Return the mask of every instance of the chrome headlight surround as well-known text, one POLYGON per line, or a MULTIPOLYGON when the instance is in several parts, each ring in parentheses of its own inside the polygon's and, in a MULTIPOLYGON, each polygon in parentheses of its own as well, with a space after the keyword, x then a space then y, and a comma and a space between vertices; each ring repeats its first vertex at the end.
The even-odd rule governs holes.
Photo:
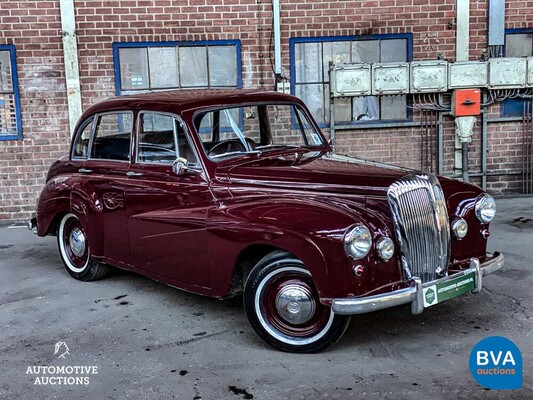
POLYGON ((455 218, 451 225, 451 227, 452 231, 457 239, 462 239, 467 235, 468 231, 468 224, 466 220, 460 217, 456 217, 458 218, 455 218))
POLYGON ((372 246, 372 238, 370 230, 366 226, 362 224, 356 224, 348 228, 344 236, 344 248, 347 256, 355 260, 361 259, 365 257, 369 252, 372 246))
POLYGON ((475 213, 479 221, 483 223, 490 223, 493 219, 495 215, 496 209, 496 204, 494 199, 490 194, 486 194, 477 200, 475 207, 475 213))
POLYGON ((395 246, 393 240, 389 237, 382 237, 377 241, 376 246, 376 250, 379 257, 384 261, 388 261, 393 257, 395 250, 395 246))

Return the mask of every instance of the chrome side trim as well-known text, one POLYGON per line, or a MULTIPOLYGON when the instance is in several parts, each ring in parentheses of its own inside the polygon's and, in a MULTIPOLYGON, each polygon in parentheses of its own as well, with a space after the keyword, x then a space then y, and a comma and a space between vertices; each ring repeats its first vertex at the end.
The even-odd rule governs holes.
POLYGON ((488 261, 482 264, 475 258, 471 259, 470 267, 466 270, 461 271, 452 275, 438 279, 434 281, 424 283, 417 277, 413 277, 410 281, 410 287, 387 293, 371 296, 356 298, 336 298, 331 301, 331 307, 334 313, 344 315, 351 315, 367 313, 397 306, 399 305, 411 303, 411 312, 415 315, 422 313, 424 309, 423 289, 430 286, 466 275, 470 273, 474 273, 475 281, 475 288, 471 293, 478 293, 482 290, 483 277, 497 271, 503 266, 505 261, 504 256, 500 253, 494 253, 494 257, 488 261))

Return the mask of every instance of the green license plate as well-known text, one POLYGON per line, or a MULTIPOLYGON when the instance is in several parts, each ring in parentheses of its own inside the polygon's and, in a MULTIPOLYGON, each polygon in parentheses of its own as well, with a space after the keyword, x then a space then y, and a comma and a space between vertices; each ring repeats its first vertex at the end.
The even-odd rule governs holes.
POLYGON ((424 307, 426 308, 456 297, 471 291, 475 289, 475 277, 473 272, 466 275, 451 279, 447 281, 438 283, 423 289, 424 297, 424 307))

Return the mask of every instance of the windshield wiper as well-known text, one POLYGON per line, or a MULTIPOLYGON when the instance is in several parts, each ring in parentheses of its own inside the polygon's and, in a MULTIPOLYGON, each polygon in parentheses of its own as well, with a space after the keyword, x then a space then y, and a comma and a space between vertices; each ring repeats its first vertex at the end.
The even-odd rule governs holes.
POLYGON ((261 150, 275 148, 298 148, 302 147, 298 145, 284 144, 271 144, 267 145, 256 146, 255 149, 256 150, 261 150))
POLYGON ((244 155, 251 154, 259 154, 260 152, 261 151, 257 151, 253 150, 255 151, 245 151, 247 152, 239 151, 233 151, 215 155, 210 156, 211 159, 219 158, 232 155, 240 154, 244 155))

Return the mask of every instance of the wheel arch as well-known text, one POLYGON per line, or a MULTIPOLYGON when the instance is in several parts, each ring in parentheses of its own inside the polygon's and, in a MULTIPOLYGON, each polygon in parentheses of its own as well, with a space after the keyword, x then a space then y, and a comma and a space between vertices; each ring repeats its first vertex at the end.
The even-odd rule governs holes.
POLYGON ((246 247, 238 254, 233 267, 233 275, 230 288, 227 297, 229 298, 234 297, 242 293, 244 289, 244 285, 253 267, 263 258, 269 254, 277 251, 290 253, 284 249, 268 244, 254 244, 246 247))

